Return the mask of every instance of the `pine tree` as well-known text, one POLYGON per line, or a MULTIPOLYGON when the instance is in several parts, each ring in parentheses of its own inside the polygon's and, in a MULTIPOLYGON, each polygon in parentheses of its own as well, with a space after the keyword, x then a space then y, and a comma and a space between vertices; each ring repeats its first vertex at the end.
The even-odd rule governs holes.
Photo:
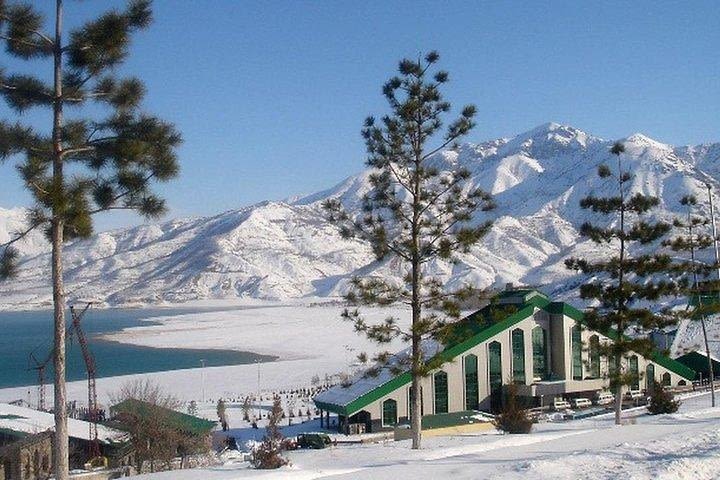
POLYGON ((653 342, 641 333, 668 326, 672 321, 669 317, 646 308, 648 302, 656 301, 664 296, 678 293, 678 285, 674 282, 661 278, 672 266, 672 259, 668 254, 657 252, 649 254, 635 254, 636 247, 651 245, 661 240, 672 228, 667 222, 647 220, 647 215, 660 203, 656 197, 636 193, 631 195, 630 188, 634 176, 622 165, 624 146, 620 143, 615 143, 610 151, 617 161, 617 168, 614 174, 609 166, 602 164, 598 170, 599 178, 610 180, 617 190, 615 195, 610 197, 597 197, 592 194, 581 200, 580 207, 605 216, 612 222, 606 227, 598 226, 586 221, 580 228, 581 235, 600 245, 608 245, 616 250, 617 254, 611 257, 593 261, 571 257, 564 262, 568 268, 590 275, 588 282, 580 287, 581 298, 595 301, 598 305, 590 308, 584 313, 588 328, 607 334, 613 340, 608 344, 600 344, 599 353, 607 357, 611 366, 609 376, 611 387, 615 393, 615 423, 621 425, 622 387, 638 382, 638 376, 629 371, 623 371, 622 362, 629 360, 630 354, 649 355, 653 350, 653 342), (624 334, 632 328, 636 335, 631 338, 624 334))
MULTIPOLYGON (((394 369, 409 369, 412 376, 411 418, 412 448, 421 448, 420 397, 420 379, 438 365, 427 362, 422 347, 423 339, 441 335, 447 324, 447 318, 458 318, 460 310, 458 302, 470 296, 470 287, 448 293, 440 279, 427 273, 427 264, 439 259, 452 260, 457 252, 466 251, 486 234, 491 224, 473 222, 476 211, 493 209, 491 195, 472 185, 468 170, 451 164, 443 164, 436 154, 454 144, 474 127, 475 107, 471 105, 464 107, 459 117, 443 131, 443 118, 451 108, 439 91, 449 78, 446 71, 431 71, 440 57, 435 51, 418 60, 404 59, 399 64, 399 76, 392 77, 383 87, 383 93, 392 111, 378 122, 373 116, 366 119, 362 133, 368 152, 367 165, 373 169, 370 176, 371 190, 363 199, 363 213, 352 216, 336 198, 324 203, 331 221, 340 225, 343 238, 358 237, 370 242, 377 261, 395 259, 405 271, 404 283, 397 285, 378 277, 354 279, 346 299, 352 305, 389 305, 400 301, 411 306, 412 320, 410 330, 400 328, 396 318, 389 317, 380 325, 368 325, 357 308, 344 310, 343 317, 352 322, 358 332, 379 343, 387 343, 398 337, 412 345, 410 358, 393 358, 394 369)), ((385 352, 374 358, 377 369, 391 361, 390 353, 385 352)))
POLYGON ((221 425, 223 431, 227 431, 228 429, 227 413, 226 404, 223 399, 219 399, 217 403, 216 409, 217 415, 221 425))
POLYGON ((262 469, 275 469, 287 464, 288 460, 281 456, 282 451, 286 449, 287 445, 279 427, 280 422, 284 415, 279 396, 274 396, 273 405, 268 417, 268 422, 265 435, 261 444, 257 446, 253 452, 252 463, 255 468, 262 469))
POLYGON ((65 35, 63 24, 63 0, 56 0, 52 34, 45 31, 45 18, 30 4, 0 0, 0 37, 9 56, 47 66, 47 78, 21 74, 10 74, 0 67, 0 93, 9 107, 20 115, 31 108, 48 110, 48 127, 45 132, 5 119, 0 120, 0 161, 19 159, 17 169, 25 186, 34 199, 34 206, 29 209, 26 228, 0 247, 0 277, 7 278, 16 273, 18 254, 13 245, 34 230, 43 229, 49 237, 52 250, 52 286, 54 309, 55 432, 54 457, 56 479, 64 480, 68 478, 68 448, 65 379, 65 298, 62 249, 67 240, 89 236, 93 229, 93 215, 104 211, 120 209, 134 210, 147 217, 157 217, 165 211, 164 201, 151 191, 152 181, 166 182, 179 173, 175 151, 182 139, 172 125, 153 116, 140 113, 138 108, 145 92, 143 84, 138 78, 118 78, 115 70, 127 57, 132 34, 149 26, 152 18, 150 0, 131 0, 124 11, 110 11, 65 35), (65 116, 66 107, 72 107, 71 115, 65 116))
POLYGON ((658 382, 654 382, 653 388, 651 394, 649 403, 647 407, 648 411, 651 415, 675 413, 679 409, 681 402, 674 399, 674 395, 671 391, 667 390, 658 382))
POLYGON ((678 279, 682 281, 686 296, 690 298, 689 307, 686 311, 680 313, 677 317, 700 322, 708 364, 712 407, 716 405, 714 382, 714 372, 706 326, 707 317, 720 313, 720 304, 715 293, 718 288, 718 282, 709 280, 710 275, 716 271, 719 266, 714 263, 702 263, 697 260, 698 251, 709 248, 714 242, 712 235, 703 231, 711 223, 708 218, 697 214, 697 198, 691 194, 682 198, 680 202, 687 210, 686 219, 675 219, 674 225, 677 229, 684 230, 685 234, 662 242, 676 252, 684 252, 690 257, 688 262, 678 262, 674 270, 678 279))

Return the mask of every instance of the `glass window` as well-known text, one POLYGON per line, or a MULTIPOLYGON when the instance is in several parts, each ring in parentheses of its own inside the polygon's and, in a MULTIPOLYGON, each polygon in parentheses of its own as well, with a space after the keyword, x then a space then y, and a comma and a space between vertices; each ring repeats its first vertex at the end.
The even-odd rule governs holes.
POLYGON ((548 375, 547 368, 547 348, 546 333, 544 329, 538 326, 532 330, 533 367, 533 374, 534 378, 547 379, 548 375))
MULTIPOLYGON (((411 409, 412 399, 413 389, 411 385, 408 390, 408 407, 407 411, 408 413, 408 419, 412 418, 411 417, 411 409)), ((424 400, 422 396, 422 394, 423 390, 421 386, 420 390, 421 394, 420 403, 420 413, 422 417, 424 414, 424 400)))
POLYGON ((671 377, 670 373, 667 372, 662 375, 662 385, 665 386, 670 386, 671 384, 671 377))
POLYGON ((465 410, 477 410, 479 406, 479 393, 478 370, 478 360, 476 355, 470 354, 464 358, 465 391, 465 410))
POLYGON ((589 339, 589 345, 590 375, 594 378, 600 378, 600 350, 599 337, 596 335, 592 335, 589 339))
POLYGON ((501 348, 501 344, 498 342, 491 342, 488 347, 488 365, 490 393, 491 395, 497 392, 499 392, 502 386, 502 371, 501 348))
POLYGON ((524 332, 520 329, 513 330, 511 335, 512 351, 513 356, 512 360, 513 370, 513 383, 526 384, 525 365, 524 338, 524 332))
POLYGON ((448 413, 448 393, 447 372, 439 371, 434 376, 434 388, 435 410, 435 414, 448 413))
POLYGON ((392 399, 387 399, 382 403, 383 409, 382 422, 383 426, 393 426, 397 424, 397 402, 392 399))
POLYGON ((580 326, 576 325, 571 329, 572 353, 572 364, 573 380, 582 380, 583 376, 582 353, 582 343, 580 326))
POLYGON ((648 392, 652 392, 653 390, 655 378, 654 365, 650 362, 646 367, 646 389, 648 392))
POLYGON ((629 370, 632 380, 631 388, 634 390, 639 390, 639 377, 638 356, 631 356, 629 359, 629 370))

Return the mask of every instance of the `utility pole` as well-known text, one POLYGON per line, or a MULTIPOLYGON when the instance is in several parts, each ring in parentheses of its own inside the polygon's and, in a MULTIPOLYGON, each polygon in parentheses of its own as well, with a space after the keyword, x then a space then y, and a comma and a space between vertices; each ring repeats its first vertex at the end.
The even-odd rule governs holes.
POLYGON ((718 241, 714 209, 713 197, 712 192, 712 187, 710 183, 707 183, 706 186, 708 191, 708 195, 710 207, 710 211, 712 230, 714 249, 715 260, 717 268, 718 280, 720 282, 720 257, 718 247, 718 241))
MULTIPOLYGON (((714 250, 715 260, 716 266, 717 268, 718 282, 720 282, 720 257, 718 249, 718 241, 714 209, 712 190, 712 185, 708 182, 706 185, 708 192, 712 230, 714 250)), ((714 373, 712 369, 712 359, 710 356, 709 346, 707 344, 707 336, 706 339, 706 349, 710 366, 710 384, 712 395, 712 406, 715 407, 714 380, 714 373)), ((720 301, 720 291, 718 297, 715 301, 720 301)), ((703 322, 703 330, 705 326, 703 322)))

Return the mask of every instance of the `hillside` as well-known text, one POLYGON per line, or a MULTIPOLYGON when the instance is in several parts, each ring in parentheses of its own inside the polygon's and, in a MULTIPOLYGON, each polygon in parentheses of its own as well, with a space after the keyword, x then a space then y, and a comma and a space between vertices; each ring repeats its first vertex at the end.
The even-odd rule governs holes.
MULTIPOLYGON (((360 198, 369 187, 367 170, 323 192, 282 202, 266 202, 209 217, 176 220, 97 234, 90 239, 70 244, 66 250, 68 297, 91 299, 110 305, 235 298, 283 299, 310 296, 334 296, 343 292, 349 278, 358 273, 376 273, 401 279, 403 274, 396 262, 374 263, 369 248, 358 241, 342 241, 333 226, 325 222, 321 205, 325 198, 338 197, 349 208, 357 210, 360 198)), ((472 171, 472 182, 494 193, 499 208, 491 213, 497 220, 486 240, 454 264, 438 262, 430 266, 432 272, 453 286, 469 282, 480 288, 502 285, 506 282, 541 285, 554 295, 567 296, 581 279, 566 271, 562 260, 570 254, 603 255, 595 245, 579 241, 577 228, 591 216, 579 207, 579 200, 592 191, 600 195, 609 192, 595 173, 598 165, 609 160, 608 147, 613 143, 571 127, 548 123, 512 138, 465 145, 438 154, 435 159, 438 166, 460 164, 472 171)), ((625 138, 629 167, 636 173, 632 189, 661 197, 663 218, 680 212, 679 198, 692 191, 705 203, 704 180, 717 185, 720 178, 720 144, 674 147, 637 134, 625 138)), ((18 280, 0 285, 0 308, 28 308, 50 304, 49 259, 40 235, 21 248, 25 256, 18 280)), ((19 226, 23 213, 19 210, 0 210, 0 241, 19 226)))

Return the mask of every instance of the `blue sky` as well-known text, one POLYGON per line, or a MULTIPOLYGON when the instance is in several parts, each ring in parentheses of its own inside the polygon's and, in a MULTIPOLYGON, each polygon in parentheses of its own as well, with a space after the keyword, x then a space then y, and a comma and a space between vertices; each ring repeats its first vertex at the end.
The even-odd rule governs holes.
MULTIPOLYGON (((325 189, 363 167, 364 149, 359 132, 364 116, 386 112, 380 89, 401 58, 434 49, 441 53, 441 67, 451 73, 445 96, 457 108, 469 102, 478 105, 478 127, 467 137, 470 142, 517 134, 550 120, 569 124, 605 138, 618 138, 638 131, 667 143, 686 144, 720 141, 720 27, 720 2, 615 2, 513 1, 499 2, 305 1, 155 0, 155 25, 137 36, 124 71, 143 77, 149 90, 144 108, 176 123, 186 139, 181 151, 182 178, 162 188, 171 208, 171 216, 206 215, 266 200, 325 189)), ((11 166, 0 166, 0 206, 10 207, 29 203, 11 166)), ((66 19, 71 25, 122 1, 109 0, 100 2, 66 1, 66 19)), ((117 214, 99 219, 99 229, 142 222, 132 215, 117 214)), ((38 125, 45 125, 45 117, 33 111, 26 119, 38 125)), ((50 74, 49 66, 33 67, 33 72, 50 74)), ((0 117, 14 117, 3 103, 0 117)), ((48 12, 54 2, 41 0, 48 12)))

